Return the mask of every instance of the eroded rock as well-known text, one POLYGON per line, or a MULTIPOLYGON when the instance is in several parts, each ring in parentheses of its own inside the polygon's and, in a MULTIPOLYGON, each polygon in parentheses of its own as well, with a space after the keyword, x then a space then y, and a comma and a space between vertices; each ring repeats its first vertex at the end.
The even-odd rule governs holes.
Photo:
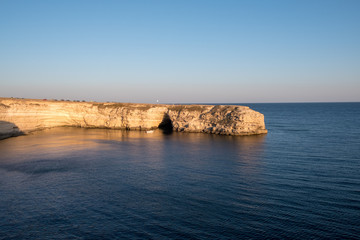
POLYGON ((67 126, 91 128, 104 128, 138 130, 150 130, 158 128, 164 121, 164 116, 168 116, 167 129, 171 125, 173 131, 186 132, 200 132, 216 134, 235 135, 243 135, 262 134, 266 132, 263 114, 244 106, 222 105, 177 105, 145 104, 117 103, 72 102, 64 101, 49 101, 25 99, 16 99, 0 98, 0 134, 11 134, 26 133, 32 131, 48 128, 63 126, 67 126))

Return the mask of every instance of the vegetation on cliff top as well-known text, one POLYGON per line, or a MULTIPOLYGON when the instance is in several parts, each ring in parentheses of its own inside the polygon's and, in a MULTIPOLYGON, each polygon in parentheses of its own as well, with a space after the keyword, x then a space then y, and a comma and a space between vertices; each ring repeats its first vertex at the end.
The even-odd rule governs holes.
POLYGON ((169 106, 168 109, 172 111, 180 111, 185 110, 190 112, 195 111, 200 111, 200 112, 208 109, 205 106, 201 105, 172 105, 174 106, 169 106))
POLYGON ((92 105, 98 107, 98 109, 105 109, 110 108, 114 109, 121 108, 125 108, 134 110, 138 110, 145 111, 150 109, 151 108, 156 107, 156 105, 148 104, 141 104, 123 103, 95 103, 92 105))

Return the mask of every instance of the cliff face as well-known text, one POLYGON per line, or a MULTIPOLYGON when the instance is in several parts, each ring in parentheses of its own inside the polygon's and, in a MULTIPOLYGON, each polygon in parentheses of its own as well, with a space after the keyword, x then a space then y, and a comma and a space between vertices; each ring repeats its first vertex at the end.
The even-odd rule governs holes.
POLYGON ((159 127, 170 128, 175 131, 194 132, 200 132, 231 135, 246 135, 266 133, 263 115, 244 106, 200 105, 163 105, 119 103, 103 103, 81 102, 31 100, 0 98, 0 139, 3 138, 42 129, 61 126, 67 126, 91 128, 105 128, 139 130, 148 130, 155 129, 159 127))

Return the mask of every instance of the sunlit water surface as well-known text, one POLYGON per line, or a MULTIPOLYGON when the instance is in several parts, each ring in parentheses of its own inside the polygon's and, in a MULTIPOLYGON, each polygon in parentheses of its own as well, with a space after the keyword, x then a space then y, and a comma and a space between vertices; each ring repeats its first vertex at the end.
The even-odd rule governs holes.
POLYGON ((240 137, 177 133, 166 135, 159 131, 149 134, 143 132, 95 129, 63 128, 50 129, 28 135, 0 141, 0 239, 262 239, 266 238, 321 239, 360 239, 360 103, 344 103, 340 104, 252 104, 251 107, 265 114, 268 131, 267 135, 240 137))

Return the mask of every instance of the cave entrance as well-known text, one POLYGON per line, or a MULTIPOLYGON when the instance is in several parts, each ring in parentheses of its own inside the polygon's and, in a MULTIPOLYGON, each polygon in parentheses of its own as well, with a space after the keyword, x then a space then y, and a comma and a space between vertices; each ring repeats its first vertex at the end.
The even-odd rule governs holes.
POLYGON ((171 120, 168 114, 166 113, 165 112, 162 120, 163 121, 159 124, 158 128, 162 130, 164 134, 171 134, 173 131, 173 125, 171 120))

